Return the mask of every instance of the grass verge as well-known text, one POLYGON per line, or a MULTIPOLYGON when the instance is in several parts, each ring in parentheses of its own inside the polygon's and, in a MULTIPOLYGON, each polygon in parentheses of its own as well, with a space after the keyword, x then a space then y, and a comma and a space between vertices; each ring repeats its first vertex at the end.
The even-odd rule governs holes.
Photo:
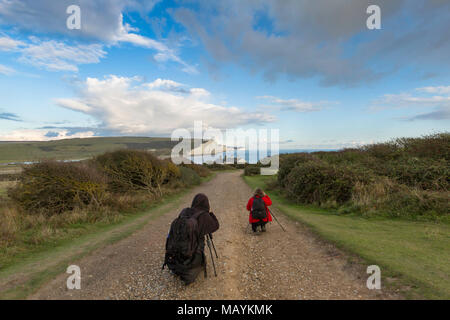
MULTIPOLYGON (((165 196, 151 205, 143 208, 139 212, 129 213, 123 213, 122 218, 112 223, 101 222, 92 224, 85 223, 70 226, 71 230, 67 230, 66 237, 62 237, 56 240, 44 242, 36 246, 27 248, 10 259, 6 260, 0 268, 0 299, 24 299, 33 293, 41 286, 57 275, 65 272, 66 267, 97 249, 125 238, 137 231, 150 221, 179 206, 183 196, 196 186, 192 186, 178 193, 165 196)), ((202 182, 208 181, 214 177, 213 173, 210 177, 202 178, 202 182)))
POLYGON ((7 189, 12 187, 17 183, 14 181, 0 181, 0 197, 6 197, 7 195, 7 189))
MULTIPOLYGON (((324 239, 332 242, 346 251, 357 255, 368 263, 380 266, 382 273, 382 285, 393 288, 400 289, 405 297, 415 299, 450 299, 450 227, 449 223, 422 222, 403 219, 383 218, 365 218, 351 214, 340 215, 333 211, 321 209, 311 206, 303 206, 294 204, 280 195, 277 191, 273 190, 269 192, 275 207, 289 217, 303 223, 324 239), (387 280, 395 277, 395 281, 387 280)), ((253 188, 258 187, 264 188, 272 178, 268 176, 243 176, 246 183, 253 188)))

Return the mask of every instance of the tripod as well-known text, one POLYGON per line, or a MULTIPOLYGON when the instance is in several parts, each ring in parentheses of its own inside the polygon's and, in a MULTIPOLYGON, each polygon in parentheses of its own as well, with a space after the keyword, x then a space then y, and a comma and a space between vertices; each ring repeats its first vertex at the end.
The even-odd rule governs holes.
POLYGON ((212 262, 214 270, 214 273, 217 278, 217 274, 214 260, 211 247, 212 247, 215 253, 217 259, 218 259, 218 255, 213 241, 212 239, 212 235, 210 234, 209 233, 206 237, 207 244, 209 249, 212 262))

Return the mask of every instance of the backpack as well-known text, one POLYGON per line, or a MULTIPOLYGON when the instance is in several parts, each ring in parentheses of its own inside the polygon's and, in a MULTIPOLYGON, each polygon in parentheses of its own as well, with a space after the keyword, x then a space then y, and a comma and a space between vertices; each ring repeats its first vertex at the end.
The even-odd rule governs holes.
POLYGON ((189 265, 195 255, 201 241, 198 225, 198 217, 205 212, 191 209, 190 207, 181 212, 179 216, 172 222, 166 242, 166 249, 165 260, 162 268, 167 265, 172 272, 177 273, 178 269, 182 269, 189 265))
POLYGON ((267 218, 267 214, 265 204, 263 199, 255 196, 253 199, 253 202, 251 212, 253 218, 258 220, 262 220, 266 218, 267 218))

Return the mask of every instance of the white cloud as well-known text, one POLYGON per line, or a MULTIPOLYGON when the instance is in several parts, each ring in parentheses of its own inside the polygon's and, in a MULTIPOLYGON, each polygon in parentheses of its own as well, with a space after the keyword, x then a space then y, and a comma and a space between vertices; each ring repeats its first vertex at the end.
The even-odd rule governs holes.
POLYGON ((431 86, 427 87, 418 88, 415 90, 422 92, 428 93, 443 94, 450 94, 450 86, 436 86, 434 87, 431 86))
POLYGON ((374 103, 383 107, 412 107, 416 106, 421 107, 432 107, 439 106, 450 105, 450 96, 415 96, 409 93, 403 93, 399 94, 385 94, 382 98, 378 100, 374 103))
POLYGON ((106 52, 103 50, 102 45, 97 44, 72 46, 65 43, 52 40, 48 41, 42 41, 33 37, 33 42, 29 44, 24 48, 20 50, 21 56, 18 60, 21 62, 53 71, 78 71, 78 65, 84 64, 99 63, 101 58, 106 57, 106 52))
POLYGON ((86 138, 94 136, 94 132, 90 131, 74 133, 73 135, 70 131, 65 129, 53 129, 50 131, 47 129, 24 129, 22 130, 14 130, 10 132, 2 134, 0 132, 0 141, 46 141, 63 139, 76 138, 86 138))
POLYGON ((4 65, 2 65, 0 63, 0 74, 3 75, 11 75, 17 72, 12 68, 4 65))
POLYGON ((70 71, 77 72, 79 65, 84 64, 99 63, 101 59, 105 57, 106 53, 103 49, 103 45, 99 44, 80 44, 70 45, 63 41, 49 40, 43 41, 36 37, 30 37, 27 42, 23 41, 18 41, 4 35, 0 40, 0 51, 13 51, 20 54, 18 61, 27 64, 40 68, 44 68, 51 71, 70 71))
POLYGON ((17 49, 24 44, 23 43, 23 42, 15 40, 9 37, 5 36, 1 37, 0 38, 0 51, 12 51, 17 49))
POLYGON ((403 117, 404 120, 445 120, 450 119, 450 86, 437 86, 435 87, 431 87, 417 88, 413 91, 421 93, 418 95, 408 92, 397 94, 386 94, 380 98, 372 102, 371 109, 374 110, 397 108, 417 108, 421 109, 426 108, 426 109, 435 108, 431 111, 423 112, 411 117, 403 117))
POLYGON ((150 89, 159 89, 163 88, 170 89, 174 89, 184 87, 184 85, 180 83, 171 80, 165 79, 161 79, 159 78, 154 81, 150 83, 144 84, 150 89))
POLYGON ((319 111, 323 109, 329 102, 325 101, 311 102, 303 101, 296 99, 283 99, 273 96, 261 96, 257 97, 257 98, 266 100, 270 102, 272 107, 274 106, 279 108, 282 111, 292 111, 304 113, 305 112, 310 112, 319 111))
POLYGON ((168 84, 175 85, 180 85, 170 80, 164 80, 158 79, 150 83, 141 83, 139 79, 135 78, 120 77, 112 75, 103 79, 88 78, 83 85, 79 93, 78 97, 69 99, 57 99, 56 102, 59 106, 84 113, 92 116, 102 122, 103 129, 109 130, 123 134, 169 134, 174 130, 180 128, 192 128, 194 121, 201 120, 206 127, 212 127, 221 129, 232 128, 248 124, 256 125, 274 120, 273 116, 263 113, 259 114, 249 113, 238 108, 214 104, 208 101, 209 94, 206 90, 199 88, 182 91, 163 90, 168 84))

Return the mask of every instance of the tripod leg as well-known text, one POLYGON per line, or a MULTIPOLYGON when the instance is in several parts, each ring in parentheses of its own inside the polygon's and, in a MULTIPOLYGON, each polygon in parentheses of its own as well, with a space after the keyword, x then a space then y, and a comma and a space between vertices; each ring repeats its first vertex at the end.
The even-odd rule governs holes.
POLYGON ((218 255, 214 244, 213 240, 211 239, 212 246, 214 250, 217 260, 218 259, 218 255))
POLYGON ((269 212, 270 212, 272 216, 280 226, 285 233, 286 231, 285 229, 278 220, 276 216, 272 213, 272 210, 271 212, 269 208, 269 212))
POLYGON ((214 260, 211 248, 211 245, 209 237, 207 237, 207 244, 209 249, 212 262, 215 275, 217 278, 217 274, 214 260))
POLYGON ((214 250, 217 260, 218 259, 218 255, 216 250, 214 242, 213 243, 213 238, 211 234, 210 234, 206 236, 211 240, 211 243, 214 250))

